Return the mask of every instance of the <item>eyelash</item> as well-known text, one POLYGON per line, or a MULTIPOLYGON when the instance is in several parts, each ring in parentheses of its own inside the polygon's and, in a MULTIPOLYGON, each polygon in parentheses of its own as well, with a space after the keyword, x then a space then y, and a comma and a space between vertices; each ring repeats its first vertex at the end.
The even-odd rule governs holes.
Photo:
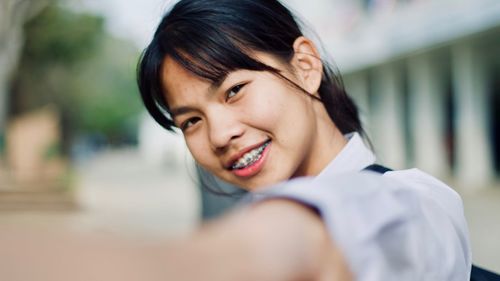
POLYGON ((181 124, 180 128, 183 132, 184 131, 195 124, 195 122, 199 121, 201 119, 197 117, 192 117, 194 118, 190 118, 186 120, 186 121, 181 124), (192 123, 190 126, 189 123, 192 123))
POLYGON ((235 86, 228 91, 226 95, 226 101, 232 98, 237 95, 242 88, 247 84, 245 83, 244 83, 235 86), (230 94, 234 92, 234 94, 232 95, 230 94))

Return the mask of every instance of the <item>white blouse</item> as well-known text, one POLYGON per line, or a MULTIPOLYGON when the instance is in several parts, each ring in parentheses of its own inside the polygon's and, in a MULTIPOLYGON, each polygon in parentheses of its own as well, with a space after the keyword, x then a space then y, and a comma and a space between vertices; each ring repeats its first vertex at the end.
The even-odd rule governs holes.
POLYGON ((440 281, 445 280, 470 280, 471 254, 466 221, 460 196, 450 187, 431 176, 417 169, 391 171, 382 175, 373 172, 361 170, 375 162, 375 156, 364 144, 360 136, 355 133, 347 136, 349 140, 346 146, 332 162, 315 178, 300 178, 289 181, 252 193, 248 199, 253 202, 271 198, 285 198, 292 199, 313 207, 318 210, 332 238, 342 251, 356 280, 364 281, 373 280, 381 281, 424 280, 440 281))

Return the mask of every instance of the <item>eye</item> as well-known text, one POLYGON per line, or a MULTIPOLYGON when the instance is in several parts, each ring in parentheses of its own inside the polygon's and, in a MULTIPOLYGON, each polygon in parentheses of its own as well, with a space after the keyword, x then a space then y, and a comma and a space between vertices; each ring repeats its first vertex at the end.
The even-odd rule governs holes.
POLYGON ((232 98, 237 95, 240 90, 246 85, 244 84, 240 84, 235 86, 228 91, 226 95, 226 101, 232 98))
POLYGON ((183 131, 187 130, 188 129, 192 126, 196 124, 201 119, 198 117, 194 117, 190 118, 185 121, 180 125, 180 129, 183 131))

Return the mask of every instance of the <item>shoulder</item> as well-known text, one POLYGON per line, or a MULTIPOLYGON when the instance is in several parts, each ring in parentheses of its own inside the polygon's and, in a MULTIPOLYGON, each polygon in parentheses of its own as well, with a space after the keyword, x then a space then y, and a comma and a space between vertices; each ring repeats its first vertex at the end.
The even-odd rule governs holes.
POLYGON ((288 198, 313 207, 318 211, 332 239, 336 241, 344 253, 353 272, 359 277, 374 273, 383 280, 411 280, 405 278, 411 276, 419 276, 418 280, 462 280, 470 267, 470 255, 467 226, 464 217, 462 203, 459 195, 447 185, 427 174, 416 169, 389 172, 383 175, 367 171, 359 172, 349 172, 317 178, 305 178, 289 181, 259 192, 260 198, 288 198))
MULTIPOLYGON (((421 199, 425 201, 429 201, 438 206, 445 212, 454 217, 456 216, 463 220, 463 203, 459 194, 448 185, 434 177, 418 169, 415 168, 411 169, 388 172, 384 174, 383 178, 393 181, 409 189, 418 194, 421 199)), ((464 221, 460 223, 466 223, 464 221)))

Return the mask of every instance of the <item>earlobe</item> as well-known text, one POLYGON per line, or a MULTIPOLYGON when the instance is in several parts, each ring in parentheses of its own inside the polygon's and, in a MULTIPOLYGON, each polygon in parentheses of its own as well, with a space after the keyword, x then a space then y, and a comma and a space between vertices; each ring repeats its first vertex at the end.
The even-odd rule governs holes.
POLYGON ((292 63, 296 71, 296 74, 303 84, 304 89, 308 91, 309 93, 314 94, 317 92, 320 86, 322 77, 322 70, 323 68, 321 59, 316 47, 312 41, 300 35, 295 41, 293 45, 294 51, 295 52, 292 63))

